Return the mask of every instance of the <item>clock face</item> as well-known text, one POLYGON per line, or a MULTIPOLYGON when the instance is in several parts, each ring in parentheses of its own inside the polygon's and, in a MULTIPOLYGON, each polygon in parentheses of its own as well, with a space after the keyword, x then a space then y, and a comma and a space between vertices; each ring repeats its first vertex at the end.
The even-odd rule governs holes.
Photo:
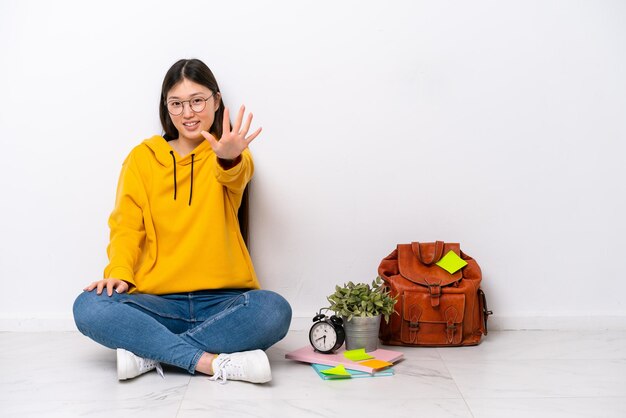
POLYGON ((333 350, 337 341, 337 334, 334 328, 329 324, 325 322, 320 322, 313 325, 310 331, 309 337, 311 343, 315 349, 321 352, 329 352, 333 350))

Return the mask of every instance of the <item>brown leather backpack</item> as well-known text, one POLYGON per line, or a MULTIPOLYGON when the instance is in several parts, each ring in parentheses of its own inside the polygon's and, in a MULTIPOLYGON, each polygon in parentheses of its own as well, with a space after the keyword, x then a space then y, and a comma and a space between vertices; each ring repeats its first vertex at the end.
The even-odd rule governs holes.
POLYGON ((381 261, 378 272, 393 296, 398 296, 395 311, 388 323, 382 320, 379 335, 384 344, 414 346, 458 346, 479 344, 483 335, 487 335, 487 318, 492 312, 487 310, 485 295, 480 286, 482 276, 480 268, 475 260, 460 250, 460 244, 439 241, 432 243, 421 243, 401 244, 388 256, 381 261), (450 251, 453 252, 468 264, 464 267, 452 274, 435 264, 450 251))

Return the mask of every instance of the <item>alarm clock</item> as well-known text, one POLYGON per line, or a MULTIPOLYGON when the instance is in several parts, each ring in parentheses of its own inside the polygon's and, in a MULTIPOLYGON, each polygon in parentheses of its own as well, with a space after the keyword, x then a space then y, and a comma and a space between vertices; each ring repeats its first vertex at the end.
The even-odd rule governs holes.
POLYGON ((311 327, 309 334, 309 340, 314 349, 319 352, 325 354, 329 354, 333 352, 343 345, 345 338, 345 333, 342 319, 334 315, 328 317, 320 312, 313 319, 314 324, 311 327))

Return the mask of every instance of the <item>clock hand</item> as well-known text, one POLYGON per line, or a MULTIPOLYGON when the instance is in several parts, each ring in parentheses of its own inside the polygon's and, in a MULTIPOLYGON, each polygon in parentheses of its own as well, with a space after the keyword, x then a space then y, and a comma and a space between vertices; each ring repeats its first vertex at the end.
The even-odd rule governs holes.
POLYGON ((323 336, 316 339, 315 341, 320 341, 318 340, 324 339, 325 342, 326 335, 323 335, 323 336))

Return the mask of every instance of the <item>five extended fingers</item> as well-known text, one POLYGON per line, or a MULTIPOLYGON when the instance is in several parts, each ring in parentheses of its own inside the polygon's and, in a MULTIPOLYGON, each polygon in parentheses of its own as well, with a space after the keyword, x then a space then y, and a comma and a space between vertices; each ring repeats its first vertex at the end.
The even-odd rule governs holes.
POLYGON ((250 128, 253 118, 253 114, 249 113, 244 124, 243 119, 245 112, 245 105, 242 105, 239 110, 234 124, 233 125, 231 130, 229 118, 229 109, 225 107, 224 113, 223 132, 230 132, 237 136, 241 136, 248 144, 261 132, 261 128, 257 129, 252 135, 246 138, 246 136, 250 128))
POLYGON ((261 132, 262 128, 259 128, 246 138, 254 117, 250 112, 244 122, 243 118, 246 112, 246 107, 242 104, 237 113, 237 116, 231 130, 230 119, 230 110, 226 107, 224 110, 224 115, 222 123, 222 136, 219 141, 206 131, 201 131, 202 136, 207 140, 219 158, 233 159, 240 155, 261 132))
POLYGON ((227 107, 224 109, 222 130, 222 137, 219 142, 208 132, 204 131, 200 132, 203 136, 210 144, 214 151, 218 152, 218 156, 229 159, 234 158, 254 140, 262 131, 260 127, 250 135, 246 137, 249 131, 253 118, 253 114, 249 112, 244 123, 245 107, 243 104, 239 109, 237 116, 231 130, 230 119, 230 111, 227 107), (223 156, 217 150, 222 149, 223 156), (237 155, 233 154, 240 148, 237 155), (226 151, 228 148, 232 152, 226 151), (231 153, 234 155, 225 155, 231 153), (228 147, 225 145, 230 144, 228 147))

